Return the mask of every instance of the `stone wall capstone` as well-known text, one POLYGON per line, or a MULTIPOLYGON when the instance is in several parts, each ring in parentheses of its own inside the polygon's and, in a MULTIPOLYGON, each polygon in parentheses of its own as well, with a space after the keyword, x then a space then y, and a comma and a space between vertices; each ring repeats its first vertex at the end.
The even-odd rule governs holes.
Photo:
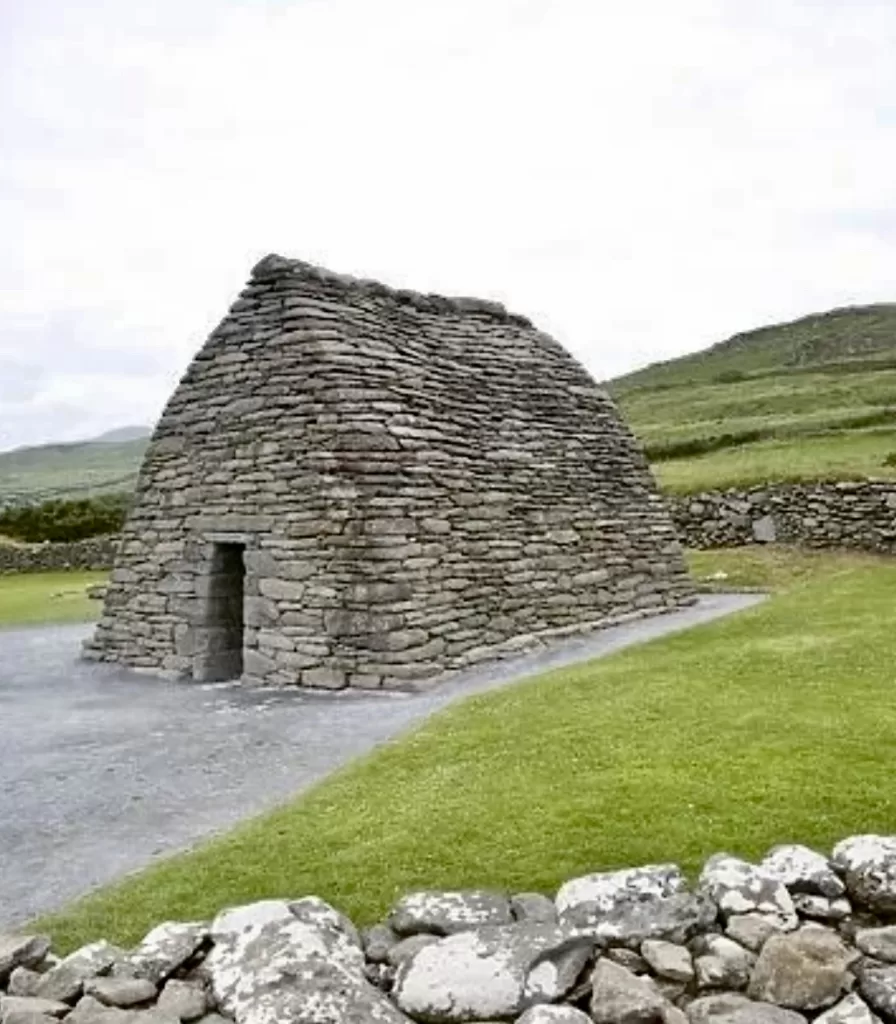
POLYGON ((249 284, 195 359, 166 408, 148 450, 97 631, 85 655, 181 678, 242 678, 253 683, 334 688, 403 687, 561 636, 684 605, 694 599, 673 527, 644 458, 611 399, 556 341, 494 302, 423 295, 339 275, 273 255, 256 266, 249 284))
POLYGON ((0 1019, 6 1024, 191 1024, 288 1024, 511 1024, 892 1024, 896 1017, 896 836, 856 835, 839 842, 830 857, 796 843, 775 847, 757 864, 721 852, 707 861, 694 887, 675 863, 593 873, 568 880, 555 894, 488 890, 416 891, 399 898, 384 922, 361 929, 320 897, 291 895, 221 910, 211 921, 161 922, 132 950, 97 940, 59 960, 43 935, 0 935, 0 1019))
POLYGON ((771 485, 666 497, 680 540, 685 546, 698 549, 774 542, 814 548, 843 548, 890 554, 896 553, 896 480, 868 480, 771 485))
POLYGON ((0 544, 0 574, 75 570, 104 571, 112 568, 119 539, 118 535, 109 535, 64 543, 20 544, 0 544))

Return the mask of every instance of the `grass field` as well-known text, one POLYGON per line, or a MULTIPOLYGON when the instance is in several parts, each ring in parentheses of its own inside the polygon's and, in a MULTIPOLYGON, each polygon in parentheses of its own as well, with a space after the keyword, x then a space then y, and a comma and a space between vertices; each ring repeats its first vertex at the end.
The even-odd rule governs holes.
POLYGON ((87 598, 87 588, 92 584, 104 582, 108 574, 101 572, 55 572, 0 575, 0 628, 24 625, 88 621, 97 617, 102 602, 87 598))
POLYGON ((272 896, 321 895, 365 923, 380 917, 400 892, 416 887, 488 886, 552 892, 563 879, 594 870, 672 859, 694 872, 709 853, 724 849, 755 858, 773 843, 795 840, 824 848, 853 831, 894 831, 896 792, 891 784, 891 752, 896 742, 896 703, 892 698, 896 634, 892 627, 896 563, 851 555, 828 556, 764 549, 700 554, 693 559, 698 576, 725 571, 734 584, 772 584, 780 593, 748 612, 600 660, 469 700, 438 714, 428 724, 342 771, 291 804, 189 853, 161 863, 42 922, 63 950, 102 935, 129 944, 159 920, 205 918, 222 905, 272 896))
POLYGON ((758 483, 829 478, 896 477, 896 305, 848 310, 738 335, 708 350, 647 368, 609 384, 631 426, 645 446, 662 487, 681 492, 758 483))

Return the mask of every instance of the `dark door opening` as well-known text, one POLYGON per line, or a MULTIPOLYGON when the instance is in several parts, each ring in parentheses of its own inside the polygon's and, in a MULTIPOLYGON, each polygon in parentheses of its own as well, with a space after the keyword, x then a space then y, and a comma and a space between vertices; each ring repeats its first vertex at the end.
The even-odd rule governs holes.
POLYGON ((193 677, 200 681, 219 681, 237 679, 243 674, 245 545, 237 543, 215 543, 213 548, 202 633, 193 677))

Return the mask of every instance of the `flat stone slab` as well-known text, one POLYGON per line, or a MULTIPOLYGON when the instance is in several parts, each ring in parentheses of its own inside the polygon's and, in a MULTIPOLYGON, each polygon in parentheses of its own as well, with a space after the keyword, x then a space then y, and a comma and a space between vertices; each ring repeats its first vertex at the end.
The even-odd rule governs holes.
POLYGON ((747 608, 763 599, 759 594, 703 596, 695 606, 558 643, 533 653, 467 671, 427 693, 318 693, 293 690, 254 690, 232 684, 170 683, 117 668, 78 661, 80 644, 92 628, 84 625, 0 631, 0 717, 5 725, 0 767, 0 928, 56 908, 80 895, 292 797, 348 761, 413 726, 449 703, 547 670, 595 658, 747 608), (34 886, 33 864, 41 864, 41 885, 34 886))

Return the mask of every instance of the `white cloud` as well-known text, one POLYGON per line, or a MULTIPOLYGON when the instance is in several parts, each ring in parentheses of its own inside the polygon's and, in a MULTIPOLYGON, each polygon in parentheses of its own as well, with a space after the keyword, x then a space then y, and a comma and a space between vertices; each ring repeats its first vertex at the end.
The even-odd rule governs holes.
POLYGON ((9 16, 0 111, 14 145, 0 177, 0 212, 10 243, 0 255, 0 373, 20 373, 22 344, 34 351, 18 403, 7 379, 1 390, 0 445, 85 433, 157 412, 177 376, 261 254, 274 250, 411 287, 498 297, 559 336, 600 377, 692 349, 762 322, 842 303, 892 299, 896 233, 893 180, 896 10, 890 3, 729 0, 463 0, 426 5, 409 0, 297 0, 129 5, 43 2, 9 16), (83 326, 60 339, 59 321, 83 326))

